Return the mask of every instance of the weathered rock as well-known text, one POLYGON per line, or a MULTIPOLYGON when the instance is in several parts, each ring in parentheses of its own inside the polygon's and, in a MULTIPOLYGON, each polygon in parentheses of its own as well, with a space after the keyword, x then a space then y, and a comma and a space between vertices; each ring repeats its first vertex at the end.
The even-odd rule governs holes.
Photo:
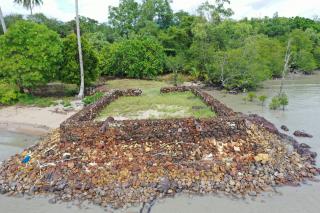
POLYGON ((56 204, 57 203, 57 199, 56 198, 52 198, 47 201, 51 204, 56 204))
POLYGON ((58 191, 62 191, 66 188, 68 184, 67 185, 67 181, 63 180, 59 181, 56 185, 55 190, 58 191))
POLYGON ((257 196, 257 192, 253 191, 251 191, 247 194, 250 196, 254 196, 252 197, 257 196))
POLYGON ((279 132, 275 125, 270 122, 264 118, 256 114, 250 114, 249 116, 249 120, 256 124, 257 125, 261 126, 266 129, 270 132, 273 133, 278 134, 279 132))
POLYGON ((296 130, 293 134, 297 137, 307 137, 311 138, 314 137, 310 134, 306 133, 307 132, 297 130, 297 132, 296 130))
POLYGON ((71 154, 69 153, 64 153, 63 155, 63 159, 66 160, 71 158, 71 154))
POLYGON ((169 177, 161 177, 160 180, 158 187, 158 190, 163 193, 169 192, 168 191, 170 188, 170 182, 168 178, 169 177))
POLYGON ((310 146, 304 143, 301 143, 299 146, 299 148, 302 148, 307 149, 312 148, 310 146))
POLYGON ((260 162, 264 164, 269 161, 270 161, 270 159, 269 154, 261 153, 258 154, 258 155, 254 157, 255 161, 260 162))
POLYGON ((287 132, 289 131, 289 129, 286 125, 282 125, 281 128, 283 130, 287 132))
POLYGON ((240 152, 241 151, 240 147, 238 147, 234 146, 234 151, 236 152, 240 152))
POLYGON ((0 187, 0 194, 6 194, 8 191, 5 187, 1 186, 0 187))

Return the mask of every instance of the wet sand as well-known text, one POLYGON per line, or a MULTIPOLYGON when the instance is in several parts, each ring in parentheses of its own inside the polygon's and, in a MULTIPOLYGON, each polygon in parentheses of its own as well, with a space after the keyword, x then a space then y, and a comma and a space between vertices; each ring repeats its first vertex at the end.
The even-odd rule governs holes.
POLYGON ((57 107, 48 107, 44 108, 34 107, 29 107, 11 106, 9 107, 4 107, 0 108, 0 161, 4 160, 12 155, 20 152, 24 149, 34 144, 41 136, 45 136, 51 129, 58 128, 61 122, 62 122, 75 113, 76 111, 69 112, 64 114, 53 112, 57 107))

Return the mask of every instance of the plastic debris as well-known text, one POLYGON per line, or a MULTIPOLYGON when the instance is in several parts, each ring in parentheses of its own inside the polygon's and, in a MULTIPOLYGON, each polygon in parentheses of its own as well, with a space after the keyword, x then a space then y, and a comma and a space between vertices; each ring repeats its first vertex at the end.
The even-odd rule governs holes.
POLYGON ((30 162, 31 158, 30 154, 29 156, 28 154, 27 157, 26 155, 22 161, 22 163, 26 163, 25 164, 29 162, 30 162))

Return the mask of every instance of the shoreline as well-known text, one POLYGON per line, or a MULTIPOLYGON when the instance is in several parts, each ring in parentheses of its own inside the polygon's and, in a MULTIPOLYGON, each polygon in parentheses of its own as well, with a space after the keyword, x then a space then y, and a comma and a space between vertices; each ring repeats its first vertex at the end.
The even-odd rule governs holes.
POLYGON ((27 123, 8 122, 0 122, 0 131, 5 131, 22 134, 34 136, 43 136, 49 133, 52 129, 44 125, 39 125, 27 123))
POLYGON ((10 106, 8 107, 0 107, 0 130, 8 131, 18 133, 29 135, 41 136, 45 135, 54 129, 59 128, 61 123, 77 112, 79 111, 75 110, 63 113, 57 113, 57 107, 53 106, 44 108, 37 107, 17 106, 10 106))

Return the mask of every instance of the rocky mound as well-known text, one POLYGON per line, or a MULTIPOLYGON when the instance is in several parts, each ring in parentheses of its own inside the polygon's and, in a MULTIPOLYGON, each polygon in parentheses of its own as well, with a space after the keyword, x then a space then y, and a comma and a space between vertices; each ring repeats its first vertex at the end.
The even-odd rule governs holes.
POLYGON ((189 192, 200 194, 222 191, 227 193, 239 195, 255 195, 272 187, 285 184, 298 185, 301 181, 311 178, 319 174, 319 170, 313 165, 309 155, 303 155, 288 141, 258 125, 252 123, 247 126, 247 138, 226 138, 219 139, 209 138, 202 141, 192 142, 174 141, 176 142, 120 141, 110 139, 107 144, 97 141, 93 143, 61 143, 59 130, 54 131, 47 139, 2 163, 0 167, 0 193, 9 195, 28 194, 32 195, 43 194, 51 194, 55 195, 54 201, 88 200, 103 206, 121 207, 125 205, 146 202, 168 195, 173 195, 180 192, 189 192))

